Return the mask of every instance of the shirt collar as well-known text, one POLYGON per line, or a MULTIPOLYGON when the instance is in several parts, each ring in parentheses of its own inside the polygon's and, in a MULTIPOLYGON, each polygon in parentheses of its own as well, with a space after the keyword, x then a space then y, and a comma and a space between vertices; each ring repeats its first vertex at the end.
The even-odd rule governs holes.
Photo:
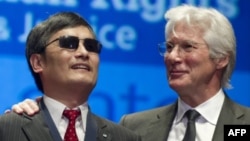
MULTIPOLYGON (((45 95, 44 96, 44 102, 53 120, 57 127, 59 123, 62 118, 63 112, 67 107, 63 104, 56 100, 49 97, 45 95)), ((82 124, 83 125, 87 125, 85 124, 86 122, 88 110, 88 105, 86 101, 85 103, 82 104, 77 107, 74 108, 79 108, 81 112, 82 124)))
POLYGON ((197 106, 198 107, 193 108, 188 105, 183 101, 179 98, 178 101, 178 108, 177 113, 175 119, 175 121, 176 123, 181 122, 186 111, 190 109, 194 109, 200 113, 202 118, 203 118, 208 122, 209 122, 214 125, 216 124, 222 107, 225 97, 225 95, 222 89, 220 89, 215 95, 206 101, 197 106))

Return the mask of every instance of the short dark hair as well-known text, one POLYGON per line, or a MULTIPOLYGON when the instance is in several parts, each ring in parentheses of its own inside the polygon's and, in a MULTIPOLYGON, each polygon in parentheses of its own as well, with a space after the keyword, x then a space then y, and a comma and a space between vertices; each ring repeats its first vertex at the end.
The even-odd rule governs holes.
POLYGON ((95 38, 95 35, 92 28, 88 22, 78 14, 73 12, 60 12, 53 15, 52 15, 46 20, 40 23, 31 30, 27 38, 26 43, 26 57, 28 64, 30 70, 35 81, 37 88, 42 92, 44 92, 43 87, 39 74, 38 74, 34 72, 30 63, 30 58, 32 54, 44 54, 46 47, 46 45, 51 36, 60 30, 67 28, 81 26, 87 27, 92 33, 95 38))

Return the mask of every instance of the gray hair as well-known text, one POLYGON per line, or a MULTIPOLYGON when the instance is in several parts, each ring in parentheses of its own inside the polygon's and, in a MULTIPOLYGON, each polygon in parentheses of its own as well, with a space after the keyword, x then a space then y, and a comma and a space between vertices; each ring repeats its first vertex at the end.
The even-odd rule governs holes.
POLYGON ((221 79, 221 83, 223 88, 231 88, 230 79, 234 69, 236 61, 236 41, 234 31, 231 24, 227 18, 215 9, 211 8, 198 7, 187 5, 178 6, 173 8, 169 10, 165 13, 165 18, 167 21, 165 28, 165 34, 166 36, 170 33, 174 31, 175 26, 179 21, 184 22, 190 27, 194 25, 204 32, 203 37, 209 48, 210 57, 213 59, 217 59, 224 58, 228 56, 229 60, 228 64, 224 70, 223 75, 221 79))

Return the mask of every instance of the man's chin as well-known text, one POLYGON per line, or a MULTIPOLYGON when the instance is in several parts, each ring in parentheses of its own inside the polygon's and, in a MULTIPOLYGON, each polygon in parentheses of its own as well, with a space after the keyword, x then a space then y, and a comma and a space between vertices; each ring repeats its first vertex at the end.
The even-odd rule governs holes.
POLYGON ((170 87, 175 90, 181 89, 185 87, 186 85, 183 84, 183 82, 171 81, 170 80, 169 85, 170 87))

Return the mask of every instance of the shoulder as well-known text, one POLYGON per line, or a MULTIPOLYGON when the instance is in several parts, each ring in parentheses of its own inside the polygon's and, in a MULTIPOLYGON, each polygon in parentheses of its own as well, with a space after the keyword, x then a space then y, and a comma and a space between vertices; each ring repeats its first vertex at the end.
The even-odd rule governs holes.
POLYGON ((23 125, 27 123, 27 119, 22 117, 24 116, 23 115, 19 115, 15 113, 11 113, 13 112, 5 114, 1 116, 0 117, 0 132, 3 133, 4 133, 13 129, 14 130, 16 131, 16 129, 20 129, 23 125))
POLYGON ((22 120, 23 116, 24 115, 15 114, 17 113, 9 112, 11 113, 7 113, 5 114, 0 116, 0 122, 7 122, 15 120, 22 120))
POLYGON ((224 102, 224 110, 226 108, 230 108, 234 111, 237 111, 249 114, 250 112, 250 107, 245 106, 234 101, 230 98, 228 97, 227 96, 224 102))
POLYGON ((246 121, 249 123, 250 123, 250 107, 245 106, 238 103, 234 101, 229 98, 227 98, 224 103, 222 110, 223 115, 229 115, 231 112, 231 115, 234 115, 237 119, 241 120, 246 121))
POLYGON ((166 114, 170 112, 173 113, 175 108, 175 104, 171 104, 166 106, 165 106, 152 109, 138 112, 129 114, 123 115, 121 119, 121 122, 126 122, 128 120, 130 122, 137 121, 144 122, 142 121, 148 122, 150 119, 159 118, 159 116, 163 117, 168 115, 166 114))
POLYGON ((245 106, 234 102, 234 108, 235 114, 240 113, 238 112, 242 112, 245 116, 248 120, 249 119, 250 122, 250 107, 245 106))
POLYGON ((37 122, 39 120, 36 120, 40 115, 39 113, 33 116, 29 116, 25 114, 17 114, 13 112, 11 112, 0 116, 0 125, 4 125, 9 128, 11 128, 11 126, 21 126, 28 123, 33 120, 34 120, 34 118, 38 124, 40 122, 37 122))

